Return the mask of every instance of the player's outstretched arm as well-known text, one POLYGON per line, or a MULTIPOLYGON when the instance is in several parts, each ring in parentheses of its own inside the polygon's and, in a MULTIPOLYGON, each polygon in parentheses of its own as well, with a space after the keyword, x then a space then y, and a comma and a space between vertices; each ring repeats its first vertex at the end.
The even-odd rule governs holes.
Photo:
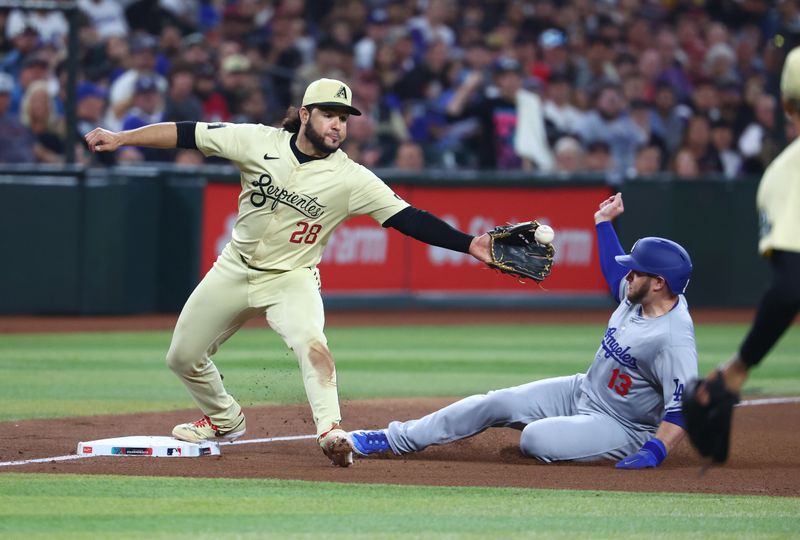
POLYGON ((478 260, 484 263, 487 263, 491 261, 490 248, 490 238, 487 232, 481 235, 474 237, 470 244, 469 253, 478 260))
POLYGON ((177 144, 177 128, 174 122, 153 124, 132 130, 119 132, 114 132, 97 127, 86 135, 85 139, 89 148, 93 152, 112 152, 123 146, 138 146, 154 148, 175 148, 177 144))

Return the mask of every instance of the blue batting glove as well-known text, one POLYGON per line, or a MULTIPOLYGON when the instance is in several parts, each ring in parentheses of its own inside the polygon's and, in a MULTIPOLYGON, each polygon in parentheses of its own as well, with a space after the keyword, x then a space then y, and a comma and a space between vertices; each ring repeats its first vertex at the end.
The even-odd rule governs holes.
POLYGON ((653 468, 658 466, 667 456, 667 451, 663 442, 657 438, 653 438, 645 443, 639 451, 626 457, 618 462, 615 467, 619 469, 632 469, 653 468))

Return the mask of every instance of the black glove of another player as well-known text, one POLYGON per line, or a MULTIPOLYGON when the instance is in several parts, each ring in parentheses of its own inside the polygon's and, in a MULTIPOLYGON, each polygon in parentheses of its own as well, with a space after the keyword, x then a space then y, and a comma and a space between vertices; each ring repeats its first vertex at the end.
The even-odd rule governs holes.
POLYGON ((700 379, 690 383, 683 402, 682 411, 687 433, 692 444, 703 457, 709 457, 716 463, 722 464, 727 460, 730 442, 730 434, 733 411, 733 407, 739 402, 739 396, 725 387, 722 375, 718 370, 715 375, 707 379, 700 379))
POLYGON ((540 244, 535 239, 535 232, 540 225, 536 220, 522 223, 497 227, 489 232, 491 261, 487 263, 490 267, 519 278, 529 278, 539 282, 543 281, 551 272, 555 250, 552 244, 540 244))

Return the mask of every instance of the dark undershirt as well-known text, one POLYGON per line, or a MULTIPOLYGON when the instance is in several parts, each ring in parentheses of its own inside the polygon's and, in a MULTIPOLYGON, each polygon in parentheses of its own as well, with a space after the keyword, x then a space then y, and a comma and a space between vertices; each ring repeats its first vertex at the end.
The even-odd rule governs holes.
POLYGON ((474 237, 457 230, 441 219, 425 211, 412 207, 407 207, 385 221, 382 227, 391 227, 406 235, 428 244, 468 254, 471 242, 474 237))

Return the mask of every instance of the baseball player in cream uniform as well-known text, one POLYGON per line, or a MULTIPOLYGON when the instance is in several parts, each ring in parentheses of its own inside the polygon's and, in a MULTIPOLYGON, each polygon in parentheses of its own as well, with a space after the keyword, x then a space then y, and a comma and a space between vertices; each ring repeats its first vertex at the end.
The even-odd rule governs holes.
POLYGON ((248 320, 261 315, 296 354, 321 448, 336 466, 352 464, 352 443, 341 426, 335 365, 324 332, 324 315, 318 264, 332 231, 348 217, 367 214, 385 227, 391 227, 427 243, 471 254, 483 262, 489 261, 487 234, 476 237, 459 232, 433 215, 410 206, 369 170, 349 159, 339 148, 346 137, 348 116, 361 114, 352 104, 352 92, 344 82, 322 78, 308 85, 300 109, 290 108, 281 129, 261 125, 193 122, 162 123, 117 133, 97 128, 85 137, 92 151, 113 151, 125 145, 165 148, 197 148, 206 155, 227 158, 240 169, 242 189, 238 199, 238 213, 231 240, 182 308, 167 356, 167 365, 179 376, 203 414, 199 421, 174 426, 173 437, 192 442, 224 439, 233 440, 245 434, 245 418, 240 405, 226 390, 211 355, 248 320))
MULTIPOLYGON (((735 354, 725 363, 708 374, 707 378, 712 380, 721 375, 725 388, 738 394, 748 377, 751 369, 759 364, 791 325, 800 309, 800 174, 800 136, 785 148, 766 169, 758 187, 756 204, 759 215, 759 253, 769 260, 772 276, 770 286, 761 298, 751 327, 735 354)), ((781 80, 781 91, 784 110, 795 131, 800 134, 800 46, 788 52, 783 66, 781 80)), ((702 383, 697 391, 702 403, 708 402, 708 396, 702 383)), ((717 418, 714 423, 721 429, 721 419, 717 418)))

